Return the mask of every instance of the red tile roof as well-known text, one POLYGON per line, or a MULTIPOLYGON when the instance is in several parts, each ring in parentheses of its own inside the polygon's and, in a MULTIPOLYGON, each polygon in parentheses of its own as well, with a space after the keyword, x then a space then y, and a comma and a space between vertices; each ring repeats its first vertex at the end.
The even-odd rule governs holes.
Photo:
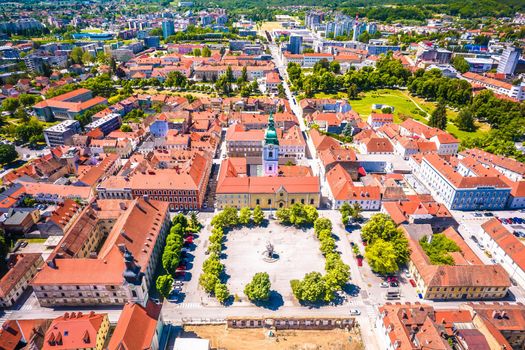
POLYGON ((161 305, 158 305, 149 300, 145 308, 139 304, 126 304, 123 309, 108 346, 108 350, 139 350, 150 349, 155 336, 160 338, 160 334, 156 335, 157 324, 160 318, 161 305), (140 331, 137 331, 137 326, 140 326, 140 331))

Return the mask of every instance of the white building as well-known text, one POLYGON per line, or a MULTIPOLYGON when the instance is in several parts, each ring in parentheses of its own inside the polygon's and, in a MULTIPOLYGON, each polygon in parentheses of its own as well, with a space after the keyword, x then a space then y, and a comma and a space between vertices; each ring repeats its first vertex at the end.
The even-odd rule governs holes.
POLYGON ((502 225, 497 219, 493 218, 482 225, 482 230, 479 237, 480 241, 484 244, 487 250, 491 252, 493 258, 505 268, 511 279, 517 282, 521 287, 525 287, 525 245, 502 225))
POLYGON ((436 154, 429 154, 423 156, 419 170, 415 174, 431 191, 435 199, 444 203, 449 209, 462 210, 500 210, 505 208, 511 190, 509 186, 498 177, 494 176, 463 176, 448 162, 436 154))

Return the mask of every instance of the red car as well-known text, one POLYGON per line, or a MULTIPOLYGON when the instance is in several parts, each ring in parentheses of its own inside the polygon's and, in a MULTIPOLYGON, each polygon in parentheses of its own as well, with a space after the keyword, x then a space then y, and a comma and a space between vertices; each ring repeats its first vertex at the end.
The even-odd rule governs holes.
POLYGON ((409 281, 412 286, 415 287, 416 287, 416 282, 412 279, 409 280, 409 281))
POLYGON ((398 281, 397 277, 395 276, 389 276, 388 278, 387 276, 387 280, 389 283, 393 282, 397 283, 398 281))
POLYGON ((193 236, 189 236, 191 237, 186 238, 184 242, 186 244, 193 244, 193 236))

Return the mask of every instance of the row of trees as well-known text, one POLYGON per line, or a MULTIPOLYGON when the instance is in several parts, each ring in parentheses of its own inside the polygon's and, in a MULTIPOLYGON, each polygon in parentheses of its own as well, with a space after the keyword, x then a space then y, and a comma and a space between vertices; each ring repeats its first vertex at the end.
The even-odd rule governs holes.
POLYGON ((282 224, 297 226, 297 227, 301 226, 312 225, 316 221, 319 216, 316 208, 312 205, 306 205, 298 203, 294 203, 291 207, 285 207, 281 208, 276 211, 276 216, 282 224))
POLYGON ((161 261, 166 274, 158 277, 156 283, 157 290, 163 297, 168 297, 171 291, 174 278, 181 259, 181 252, 184 242, 184 234, 188 227, 188 220, 183 214, 179 214, 172 219, 172 226, 166 240, 166 242, 162 256, 161 261))
POLYGON ((326 60, 322 60, 317 63, 312 74, 305 75, 298 64, 291 62, 288 64, 287 71, 294 90, 300 91, 304 91, 306 97, 312 97, 317 92, 333 93, 343 91, 347 93, 349 99, 355 99, 359 91, 363 91, 386 87, 391 87, 406 86, 411 76, 411 72, 403 66, 399 60, 393 58, 391 52, 377 61, 376 68, 370 67, 365 67, 358 71, 354 69, 350 69, 343 75, 338 74, 340 69, 339 63, 335 62, 330 63, 326 60))
POLYGON ((294 296, 300 301, 313 303, 316 302, 331 302, 335 297, 335 293, 343 288, 350 277, 350 271, 349 266, 343 263, 339 254, 336 250, 335 240, 332 236, 332 224, 330 220, 325 218, 317 218, 314 224, 314 231, 320 242, 320 248, 326 260, 325 265, 325 276, 318 272, 311 272, 306 274, 302 280, 294 280, 290 281, 291 286, 294 296))
POLYGON ((239 217, 236 208, 230 207, 226 207, 223 211, 214 216, 211 222, 212 228, 212 233, 209 239, 210 245, 208 250, 210 254, 209 258, 204 261, 203 266, 203 272, 199 278, 199 283, 207 293, 215 295, 218 301, 222 303, 227 300, 230 295, 226 284, 221 282, 221 276, 224 271, 224 266, 220 261, 220 255, 221 255, 225 229, 235 226, 239 224, 239 217))
POLYGON ((415 95, 423 97, 430 100, 442 101, 449 105, 462 106, 470 102, 472 97, 472 87, 466 80, 449 78, 443 76, 441 71, 434 69, 427 71, 422 69, 418 69, 410 81, 407 86, 410 92, 415 95))
POLYGON ((407 263, 410 255, 407 238, 388 215, 380 213, 373 215, 369 221, 363 226, 361 236, 362 240, 367 243, 365 250, 365 257, 373 271, 382 274, 390 274, 399 270, 399 266, 407 263))

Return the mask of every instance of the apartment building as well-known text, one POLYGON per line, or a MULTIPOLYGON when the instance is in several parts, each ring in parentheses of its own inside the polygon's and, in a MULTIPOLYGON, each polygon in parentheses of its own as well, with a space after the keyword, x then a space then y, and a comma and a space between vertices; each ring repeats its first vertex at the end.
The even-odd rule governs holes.
POLYGON ((503 81, 471 72, 467 72, 462 75, 464 79, 470 83, 482 86, 492 91, 497 94, 503 95, 519 101, 525 100, 525 82, 521 82, 516 85, 503 81))
POLYGON ((50 148, 64 145, 68 144, 72 141, 72 137, 77 134, 81 133, 81 128, 80 123, 76 120, 66 120, 58 124, 52 126, 44 130, 44 136, 46 143, 50 148))

